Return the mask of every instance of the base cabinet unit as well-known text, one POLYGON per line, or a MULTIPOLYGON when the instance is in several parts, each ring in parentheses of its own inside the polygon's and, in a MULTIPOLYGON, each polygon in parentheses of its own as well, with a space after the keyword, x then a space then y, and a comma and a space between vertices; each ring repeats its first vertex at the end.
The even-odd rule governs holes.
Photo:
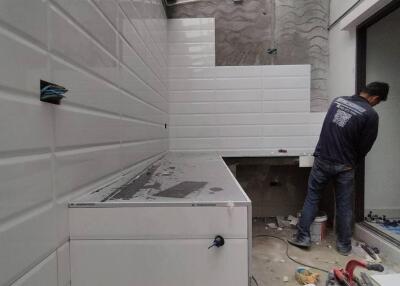
POLYGON ((184 286, 225 285, 240 286, 247 285, 248 275, 247 261, 248 255, 246 239, 225 239, 225 245, 219 248, 208 249, 210 241, 206 239, 188 239, 186 240, 81 240, 73 241, 71 245, 72 285, 77 286, 89 285, 106 286, 112 285, 127 286, 137 285, 146 286, 160 285, 165 286, 184 286))
POLYGON ((251 202, 219 156, 210 154, 204 155, 170 154, 134 179, 122 178, 106 188, 94 191, 70 203, 70 236, 71 282, 72 286, 209 286, 229 285, 234 286, 250 286, 251 224, 251 202))

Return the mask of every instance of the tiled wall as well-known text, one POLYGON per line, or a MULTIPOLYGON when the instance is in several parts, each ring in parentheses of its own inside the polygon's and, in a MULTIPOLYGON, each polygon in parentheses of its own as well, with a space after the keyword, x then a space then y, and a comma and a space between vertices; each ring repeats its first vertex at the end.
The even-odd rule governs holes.
POLYGON ((329 2, 348 2, 350 1, 310 0, 305 1, 291 0, 261 0, 241 1, 237 4, 233 1, 209 0, 205 1, 182 1, 178 4, 171 0, 167 10, 169 18, 215 18, 216 40, 216 66, 259 65, 288 65, 311 64, 311 111, 316 112, 326 111, 328 102, 327 83, 329 63, 328 59, 329 53, 328 40, 329 2), (276 48, 278 53, 272 55, 267 53, 267 49, 276 48))
POLYGON ((44 286, 69 285, 69 259, 67 202, 69 198, 126 172, 136 173, 156 159, 168 149, 168 132, 163 125, 168 121, 167 78, 167 42, 166 17, 160 0, 129 0, 2 0, 0 4, 0 243, 0 286, 9 285, 18 279, 14 285, 44 286), (39 102, 39 82, 41 78, 62 85, 69 89, 67 97, 59 107, 39 102))
POLYGON ((170 149, 176 151, 191 151, 216 150, 227 156, 255 156, 296 155, 312 152, 317 141, 324 113, 310 113, 310 65, 227 66, 215 66, 215 37, 214 20, 210 18, 198 18, 194 19, 169 19, 169 85, 170 107, 170 149), (278 153, 278 149, 287 149, 287 153, 278 153))

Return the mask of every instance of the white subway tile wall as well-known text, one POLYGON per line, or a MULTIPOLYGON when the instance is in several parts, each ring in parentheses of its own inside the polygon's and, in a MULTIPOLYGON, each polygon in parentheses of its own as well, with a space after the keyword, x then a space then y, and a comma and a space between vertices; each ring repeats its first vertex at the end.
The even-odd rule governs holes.
POLYGON ((317 142, 324 113, 310 113, 310 65, 255 66, 215 66, 215 26, 213 18, 198 18, 194 19, 168 19, 169 74, 170 147, 171 151, 193 151, 214 150, 226 156, 294 156, 312 152, 317 142), (288 153, 280 153, 279 149, 285 149, 288 153))
MULTIPOLYGON (((167 20, 161 1, 135 0, 32 0, 26 1, 4 0, 0 2, 0 147, 0 285, 59 286, 70 286, 68 213, 67 203, 70 198, 126 173, 137 174, 165 153, 168 149, 168 132, 164 126, 168 121, 168 65, 167 20), (39 102, 40 79, 60 84, 69 90, 61 105, 57 106, 39 102)), ((199 63, 210 58, 198 59, 199 63)))
POLYGON ((287 149, 285 156, 311 152, 316 142, 324 114, 310 112, 310 66, 215 67, 215 31, 213 19, 176 19, 167 21, 161 0, 33 0, 27 1, 3 0, 0 4, 0 126, 2 133, 0 140, 0 285, 51 285, 66 286, 70 284, 68 211, 67 203, 70 198, 90 190, 124 174, 137 174, 168 151, 191 151, 212 150, 228 156, 267 156, 278 155, 278 149, 287 149), (59 106, 39 102, 40 79, 63 85, 69 90, 66 97, 59 106), (164 127, 169 122, 169 131, 164 127))

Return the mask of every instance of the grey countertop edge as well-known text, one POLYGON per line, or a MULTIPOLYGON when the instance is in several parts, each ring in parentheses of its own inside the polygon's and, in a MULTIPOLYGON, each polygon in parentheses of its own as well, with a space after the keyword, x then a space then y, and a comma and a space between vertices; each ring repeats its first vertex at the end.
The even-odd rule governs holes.
POLYGON ((251 201, 229 202, 205 202, 172 202, 171 203, 165 202, 104 202, 73 202, 69 203, 69 208, 111 208, 134 207, 244 207, 251 206, 251 201))

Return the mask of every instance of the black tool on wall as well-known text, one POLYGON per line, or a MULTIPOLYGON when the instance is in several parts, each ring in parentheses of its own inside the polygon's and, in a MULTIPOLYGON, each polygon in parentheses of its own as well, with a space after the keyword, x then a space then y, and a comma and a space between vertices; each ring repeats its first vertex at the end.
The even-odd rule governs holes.
POLYGON ((65 88, 59 85, 45 81, 41 80, 40 83, 40 100, 44 102, 55 104, 59 105, 61 101, 65 96, 64 95, 68 90, 65 88))

